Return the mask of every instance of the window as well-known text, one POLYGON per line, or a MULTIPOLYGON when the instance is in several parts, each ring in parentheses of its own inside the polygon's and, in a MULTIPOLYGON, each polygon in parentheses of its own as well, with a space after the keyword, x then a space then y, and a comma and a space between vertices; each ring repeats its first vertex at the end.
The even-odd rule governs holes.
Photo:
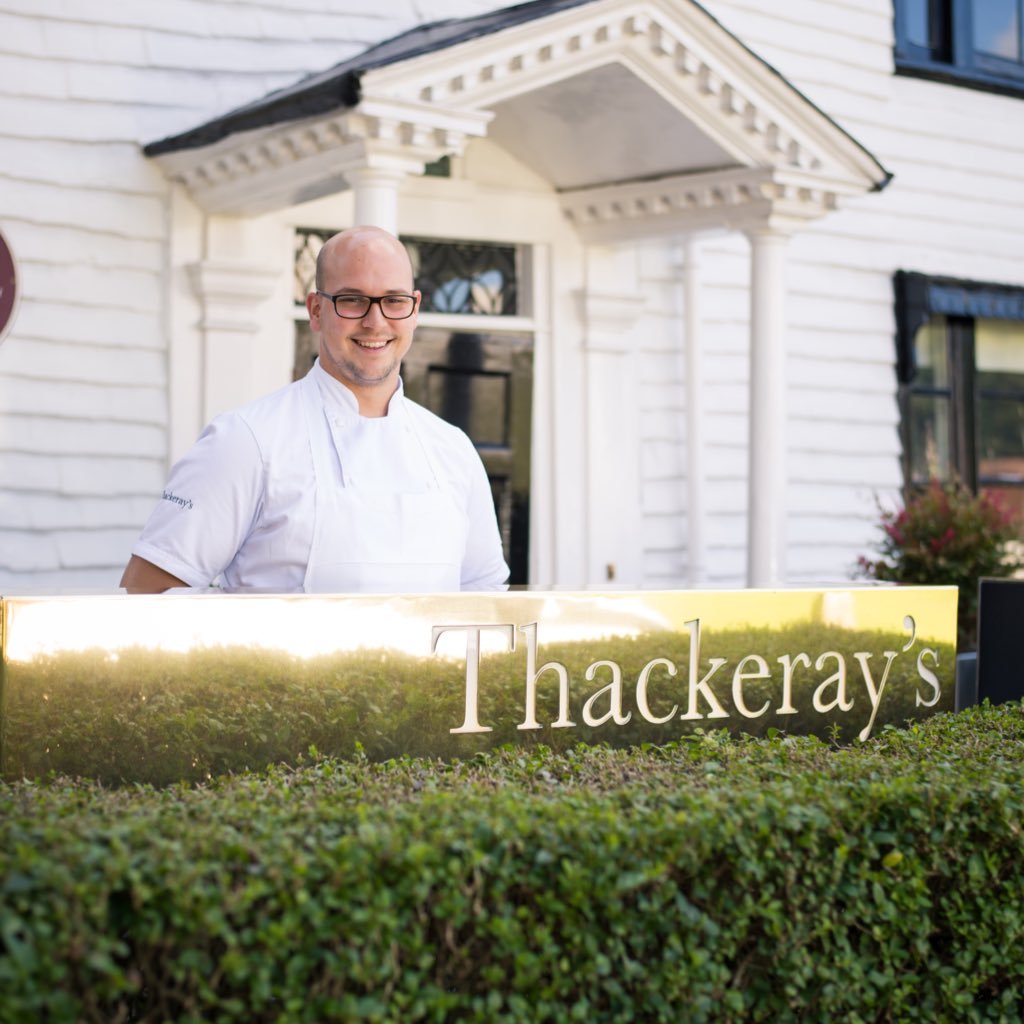
POLYGON ((970 488, 998 494, 1005 505, 1024 516, 1024 289, 899 272, 896 277, 898 353, 905 479, 909 487, 923 486, 931 478, 963 480, 970 488))
MULTIPOLYGON (((516 316, 529 315, 528 290, 523 288, 527 255, 526 247, 515 245, 402 237, 410 255, 415 283, 423 295, 421 312, 459 315, 516 316)), ((296 229, 294 240, 293 283, 293 310, 296 323, 293 380, 304 376, 317 356, 318 340, 311 332, 306 315, 305 297, 314 287, 316 259, 320 249, 336 229, 300 227, 296 229)))
POLYGON ((991 90, 1024 95, 1024 0, 894 0, 896 47, 895 56, 897 71, 991 90))
POLYGON ((423 295, 423 312, 509 316, 523 313, 519 284, 522 274, 520 266, 523 255, 521 247, 488 243, 445 241, 402 237, 410 254, 416 283, 423 295))

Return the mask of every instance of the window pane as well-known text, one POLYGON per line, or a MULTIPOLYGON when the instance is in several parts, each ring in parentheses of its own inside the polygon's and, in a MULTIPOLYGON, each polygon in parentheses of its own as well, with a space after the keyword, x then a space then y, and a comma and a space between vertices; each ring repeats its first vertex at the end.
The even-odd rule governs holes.
POLYGON ((513 315, 524 312, 519 306, 519 251, 517 247, 483 243, 435 241, 422 239, 403 238, 411 256, 416 283, 423 295, 422 310, 429 312, 494 315, 513 315))
POLYGON ((953 469, 951 460, 949 398, 923 395, 911 395, 909 413, 910 417, 911 481, 915 484, 927 483, 931 479, 949 479, 953 469))
POLYGON ((950 42, 951 36, 951 7, 953 0, 896 0, 896 9, 898 13, 898 41, 900 46, 924 51, 928 59, 941 62, 950 62, 952 58, 950 42))
POLYGON ((319 335, 312 332, 308 320, 296 320, 295 327, 292 379, 297 380, 305 376, 312 366, 319 353, 319 335))
POLYGON ((296 305, 304 305, 307 294, 315 289, 315 270, 316 258, 322 245, 334 233, 329 229, 298 228, 295 235, 293 288, 293 300, 296 305))
POLYGON ((448 421, 461 428, 477 446, 507 446, 509 442, 508 432, 509 420, 509 376, 505 374, 484 373, 450 367, 433 366, 428 370, 427 385, 427 406, 448 421))
POLYGON ((915 372, 908 406, 909 424, 909 456, 911 484, 923 484, 932 479, 949 479, 954 471, 951 404, 952 397, 947 320, 941 316, 932 318, 918 330, 914 338, 915 372))
POLYGON ((929 0, 904 0, 902 5, 906 38, 907 42, 920 47, 930 48, 931 44, 929 29, 929 0))
POLYGON ((1021 60, 1020 41, 1020 29, 1018 15, 1018 0, 976 0, 971 4, 974 44, 974 50, 1016 61, 1021 60))
POLYGON ((950 382, 946 321, 944 317, 935 317, 919 329, 914 339, 916 371, 914 382, 914 388, 948 388, 950 382))
POLYGON ((1024 373, 1024 322, 1008 320, 996 320, 979 318, 975 322, 975 337, 976 365, 979 373, 993 372, 999 374, 1009 374, 1015 379, 1024 373))
POLYGON ((986 482, 1007 481, 1024 482, 1024 323, 978 319, 975 324, 976 377, 978 412, 977 442, 979 479, 986 482))

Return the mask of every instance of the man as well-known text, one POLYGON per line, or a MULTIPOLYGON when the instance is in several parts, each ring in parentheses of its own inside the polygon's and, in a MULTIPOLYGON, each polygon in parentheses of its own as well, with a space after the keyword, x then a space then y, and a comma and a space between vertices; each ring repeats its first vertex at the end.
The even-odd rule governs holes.
POLYGON ((413 287, 411 261, 396 237, 376 227, 354 227, 330 238, 317 258, 316 289, 306 299, 312 330, 320 334, 319 357, 307 377, 240 409, 217 417, 171 473, 167 486, 133 550, 120 584, 131 593, 154 593, 181 586, 206 587, 216 580, 228 589, 253 588, 283 592, 417 592, 503 588, 508 577, 486 472, 467 435, 403 396, 399 365, 412 343, 421 296, 413 287))

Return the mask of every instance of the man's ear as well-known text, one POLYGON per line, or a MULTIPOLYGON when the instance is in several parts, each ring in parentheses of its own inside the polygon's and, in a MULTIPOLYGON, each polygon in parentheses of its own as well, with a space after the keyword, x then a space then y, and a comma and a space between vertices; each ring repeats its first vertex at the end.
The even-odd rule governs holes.
POLYGON ((320 320, 322 305, 322 298, 315 291, 307 294, 306 301, 306 306, 310 321, 310 327, 313 332, 320 332, 321 328, 320 324, 320 320))

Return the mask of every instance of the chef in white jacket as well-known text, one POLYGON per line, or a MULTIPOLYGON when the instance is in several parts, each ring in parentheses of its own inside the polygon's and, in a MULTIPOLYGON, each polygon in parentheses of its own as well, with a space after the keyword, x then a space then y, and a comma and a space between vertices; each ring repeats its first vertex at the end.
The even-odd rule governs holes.
POLYGON ((354 227, 328 239, 317 258, 316 289, 306 297, 311 326, 320 336, 319 358, 306 377, 244 407, 216 418, 171 473, 165 489, 133 550, 120 584, 131 593, 154 593, 181 586, 204 588, 215 582, 229 589, 255 588, 283 592, 420 592, 503 589, 508 578, 488 480, 477 452, 465 433, 403 396, 399 365, 412 343, 421 296, 414 288, 408 253, 396 237, 376 227, 354 227))

